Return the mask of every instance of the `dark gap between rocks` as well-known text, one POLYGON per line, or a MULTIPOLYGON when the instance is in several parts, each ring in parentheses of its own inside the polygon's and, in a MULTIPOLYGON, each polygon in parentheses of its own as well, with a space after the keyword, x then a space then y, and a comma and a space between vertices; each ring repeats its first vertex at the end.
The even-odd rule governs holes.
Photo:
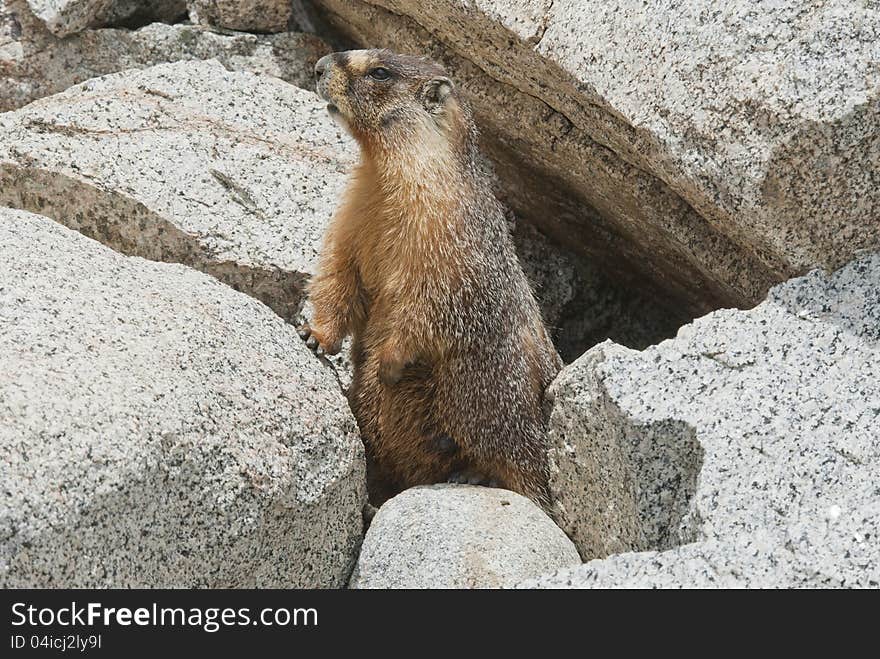
POLYGON ((591 347, 607 339, 634 349, 641 349, 675 335, 678 328, 692 320, 692 316, 633 282, 604 272, 588 260, 554 243, 525 220, 514 221, 512 232, 522 266, 533 286, 557 349, 566 363, 571 363, 591 347))
MULTIPOLYGON (((640 350, 674 336, 679 328, 699 316, 724 306, 723 301, 708 292, 702 297, 688 296, 681 287, 668 281, 664 273, 654 272, 648 274, 631 264, 638 250, 632 238, 619 232, 594 208, 587 205, 562 181, 518 157, 503 137, 485 129, 482 134, 482 149, 490 158, 497 177, 497 195, 528 228, 516 228, 513 234, 530 233, 544 243, 545 260, 564 263, 575 272, 567 284, 573 289, 558 316, 546 315, 547 305, 542 305, 557 349, 566 363, 571 363, 591 347, 608 339, 627 347, 640 350), (594 243, 602 248, 585 249, 585 245, 594 243), (544 194, 535 194, 536 189, 544 190, 544 194)), ((539 299, 553 294, 546 284, 567 285, 560 277, 548 282, 533 276, 533 266, 526 257, 522 262, 534 285, 539 299)), ((518 249, 522 258, 522 241, 518 239, 518 249)))
POLYGON ((173 18, 157 18, 155 14, 147 7, 140 7, 132 14, 128 16, 99 27, 135 30, 145 27, 151 24, 159 22, 169 24, 175 24, 184 22, 189 18, 185 12, 173 18))

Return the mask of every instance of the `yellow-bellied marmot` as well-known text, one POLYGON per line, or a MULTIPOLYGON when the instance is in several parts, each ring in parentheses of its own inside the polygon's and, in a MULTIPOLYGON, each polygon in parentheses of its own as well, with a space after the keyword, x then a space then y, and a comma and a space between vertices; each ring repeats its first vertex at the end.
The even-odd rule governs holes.
POLYGON ((377 49, 333 53, 316 63, 317 93, 329 103, 328 110, 359 142, 362 157, 325 237, 319 272, 309 289, 315 315, 299 333, 316 352, 337 353, 346 334, 353 335, 354 377, 349 397, 366 445, 371 493, 378 502, 408 486, 447 481, 498 484, 545 504, 548 498, 542 396, 562 364, 549 338, 532 291, 518 261, 502 207, 493 194, 491 176, 480 164, 476 129, 469 109, 442 68, 428 60, 377 49))

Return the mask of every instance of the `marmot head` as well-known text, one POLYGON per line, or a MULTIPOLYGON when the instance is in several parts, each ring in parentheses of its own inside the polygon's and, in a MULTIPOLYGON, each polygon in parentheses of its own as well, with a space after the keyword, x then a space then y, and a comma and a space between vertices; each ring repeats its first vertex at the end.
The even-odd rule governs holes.
POLYGON ((418 137, 427 129, 445 134, 461 125, 462 108, 453 84, 441 66, 425 58, 398 54, 384 49, 338 52, 322 57, 315 65, 317 94, 328 103, 328 111, 364 146, 392 145, 396 149, 418 137))

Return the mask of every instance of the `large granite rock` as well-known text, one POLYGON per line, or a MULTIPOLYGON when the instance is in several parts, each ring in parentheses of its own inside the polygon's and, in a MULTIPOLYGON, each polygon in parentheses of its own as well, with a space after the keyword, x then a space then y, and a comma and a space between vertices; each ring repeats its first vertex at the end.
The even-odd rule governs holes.
POLYGON ((514 208, 563 243, 580 250, 618 277, 642 277, 690 312, 758 303, 772 284, 816 265, 839 267, 864 248, 880 246, 880 68, 880 6, 855 0, 834 0, 817 5, 790 0, 768 3, 745 0, 725 3, 635 2, 584 3, 573 0, 431 0, 423 3, 412 0, 318 0, 330 20, 358 43, 430 55, 444 62, 472 99, 489 148, 514 208))
POLYGON ((263 301, 285 319, 294 319, 301 307, 305 283, 315 268, 323 232, 337 202, 355 149, 327 117, 324 106, 315 95, 271 77, 228 71, 216 62, 193 61, 133 70, 89 81, 11 113, 0 114, 0 204, 45 214, 122 252, 160 261, 182 262, 203 271, 263 301))
POLYGON ((0 498, 0 586, 5 587, 339 587, 346 583, 360 544, 365 487, 363 453, 355 422, 334 380, 302 344, 294 330, 261 304, 185 266, 152 262, 121 255, 46 218, 0 208, 0 461, 4 482, 0 498))
POLYGON ((242 31, 265 32, 280 32, 286 30, 293 16, 294 0, 187 0, 190 19, 196 24, 242 31))
POLYGON ((818 270, 773 289, 767 301, 750 311, 720 310, 681 328, 677 337, 638 353, 609 343, 599 345, 562 372, 550 391, 551 488, 558 504, 554 515, 587 560, 630 551, 529 583, 539 586, 880 586, 880 493, 876 474, 880 473, 880 254, 863 256, 830 276, 818 270))
POLYGON ((313 88, 315 62, 330 50, 324 41, 313 35, 291 32, 274 35, 256 35, 241 33, 219 34, 198 26, 156 23, 137 30, 107 29, 88 30, 63 39, 55 37, 33 21, 22 24, 22 13, 3 9, 4 0, 0 0, 0 111, 12 110, 39 98, 59 92, 88 79, 128 69, 149 67, 160 63, 194 60, 216 59, 228 69, 272 75, 304 88, 313 88))
POLYGON ((471 486, 438 485, 409 489, 386 502, 375 516, 367 533, 350 586, 356 588, 486 588, 505 586, 555 569, 580 563, 578 553, 571 541, 534 503, 522 496, 506 490, 471 486))

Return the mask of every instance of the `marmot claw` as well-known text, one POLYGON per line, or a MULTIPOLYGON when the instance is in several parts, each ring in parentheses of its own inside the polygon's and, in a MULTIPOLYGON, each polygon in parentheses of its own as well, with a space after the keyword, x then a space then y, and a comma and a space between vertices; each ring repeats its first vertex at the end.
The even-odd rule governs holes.
POLYGON ((340 348, 338 340, 335 344, 328 345, 320 338, 320 334, 311 328, 308 323, 305 323, 297 328, 298 336, 305 342, 307 347, 313 351, 318 356, 338 354, 340 348))

